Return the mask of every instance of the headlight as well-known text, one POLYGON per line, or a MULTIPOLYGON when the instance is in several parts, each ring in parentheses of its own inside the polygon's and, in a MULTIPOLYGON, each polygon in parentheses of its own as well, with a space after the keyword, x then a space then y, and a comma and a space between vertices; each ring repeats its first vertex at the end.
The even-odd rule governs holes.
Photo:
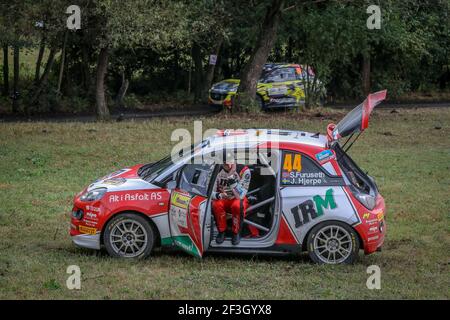
POLYGON ((86 202, 94 201, 97 200, 101 199, 106 192, 107 190, 107 188, 98 188, 87 192, 80 197, 80 200, 86 202))
POLYGON ((369 195, 365 194, 359 193, 354 195, 356 196, 356 197, 367 209, 371 210, 375 207, 376 203, 376 200, 374 196, 369 195))
POLYGON ((76 219, 81 220, 83 217, 83 210, 79 209, 77 209, 72 211, 72 216, 76 219))

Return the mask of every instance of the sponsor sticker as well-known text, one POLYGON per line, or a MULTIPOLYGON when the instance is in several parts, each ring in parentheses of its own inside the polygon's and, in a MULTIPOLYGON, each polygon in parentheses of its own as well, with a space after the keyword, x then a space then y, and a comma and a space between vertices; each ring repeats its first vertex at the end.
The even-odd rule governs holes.
POLYGON ((330 149, 319 152, 315 156, 318 162, 322 164, 323 163, 330 161, 332 159, 334 159, 334 154, 330 149))
POLYGON ((171 204, 180 208, 187 209, 191 198, 189 196, 176 192, 172 194, 171 204))
POLYGON ((170 214, 173 220, 176 221, 177 225, 181 227, 186 228, 188 227, 187 220, 187 213, 189 204, 191 199, 190 196, 176 192, 174 192, 171 197, 171 201, 170 214))
POLYGON ((88 206, 87 204, 86 209, 90 211, 99 213, 100 212, 100 208, 98 207, 93 206, 89 205, 88 206))
POLYGON ((325 209, 329 210, 333 210, 338 207, 333 194, 333 189, 331 188, 326 191, 324 198, 320 195, 316 195, 311 199, 309 199, 290 209, 295 221, 295 228, 298 228, 321 216, 325 214, 325 209))
POLYGON ((142 201, 161 200, 162 196, 161 192, 143 192, 145 193, 139 192, 134 192, 136 193, 115 194, 110 194, 109 197, 109 202, 112 203, 124 201, 142 201))
POLYGON ((85 213, 85 218, 91 219, 93 220, 97 220, 98 218, 96 213, 90 212, 89 211, 85 213))
POLYGON ((184 228, 188 228, 187 221, 187 209, 182 208, 174 206, 173 205, 170 209, 170 213, 174 221, 176 221, 177 225, 182 227, 184 228))
POLYGON ((377 220, 380 221, 384 219, 384 212, 382 211, 378 213, 377 216, 377 220))
POLYGON ((287 87, 285 86, 281 86, 283 87, 273 87, 268 89, 267 91, 269 96, 276 95, 283 95, 287 93, 287 87))
POLYGON ((96 227, 97 225, 97 221, 85 220, 84 219, 84 224, 86 224, 88 226, 92 227, 96 227))
POLYGON ((369 225, 374 224, 383 220, 384 216, 384 212, 382 211, 378 213, 370 213, 368 212, 363 214, 363 219, 365 219, 368 224, 369 222, 369 225))
POLYGON ((92 227, 82 226, 84 225, 79 225, 78 228, 79 232, 82 233, 86 234, 95 235, 97 231, 97 229, 92 227))

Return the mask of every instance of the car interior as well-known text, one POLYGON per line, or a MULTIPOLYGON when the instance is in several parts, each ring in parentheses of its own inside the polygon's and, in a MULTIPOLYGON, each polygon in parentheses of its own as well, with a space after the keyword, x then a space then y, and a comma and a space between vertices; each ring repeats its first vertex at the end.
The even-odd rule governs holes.
MULTIPOLYGON (((247 165, 251 172, 251 179, 247 196, 249 204, 241 229, 241 234, 242 240, 250 236, 249 224, 253 226, 259 230, 259 237, 263 237, 270 232, 273 223, 276 194, 276 173, 270 167, 266 159, 271 157, 270 153, 265 157, 257 156, 256 163, 247 165)), ((212 164, 204 164, 200 165, 194 165, 188 170, 184 170, 180 177, 179 186, 181 189, 199 194, 206 194, 212 171, 206 168, 212 164)), ((227 213, 227 224, 226 237, 232 237, 231 224, 231 213, 227 213)), ((214 215, 211 213, 212 225, 211 240, 214 241, 218 232, 215 224, 214 215)), ((173 181, 175 175, 169 175, 169 181, 173 181)))
MULTIPOLYGON (((259 230, 259 236, 263 237, 269 232, 273 222, 276 194, 276 173, 267 174, 271 171, 266 169, 270 166, 264 163, 259 159, 257 159, 257 164, 248 165, 251 172, 251 180, 247 196, 249 204, 244 221, 243 222, 241 232, 241 237, 244 239, 250 236, 249 225, 253 226, 259 230)), ((226 237, 231 237, 231 213, 227 213, 228 227, 226 233, 226 237)), ((211 237, 213 241, 218 232, 214 221, 214 226, 212 232, 213 236, 211 237)))

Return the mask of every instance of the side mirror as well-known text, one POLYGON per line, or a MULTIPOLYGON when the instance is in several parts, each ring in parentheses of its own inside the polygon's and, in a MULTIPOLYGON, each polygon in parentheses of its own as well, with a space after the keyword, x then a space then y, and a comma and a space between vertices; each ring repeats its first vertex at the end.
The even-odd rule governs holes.
POLYGON ((179 170, 174 172, 173 172, 172 176, 172 180, 166 183, 166 188, 170 189, 171 190, 176 188, 177 184, 179 170))
POLYGON ((177 184, 175 180, 173 180, 169 181, 166 185, 167 189, 171 190, 175 189, 177 184))

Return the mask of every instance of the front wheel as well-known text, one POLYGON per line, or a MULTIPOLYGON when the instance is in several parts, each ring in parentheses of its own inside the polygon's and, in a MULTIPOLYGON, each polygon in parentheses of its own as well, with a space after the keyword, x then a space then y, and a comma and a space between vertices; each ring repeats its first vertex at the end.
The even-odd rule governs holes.
POLYGON ((336 221, 326 221, 315 226, 308 235, 307 246, 310 257, 315 263, 324 264, 349 264, 353 263, 357 260, 360 246, 358 237, 355 231, 348 225, 344 223, 336 221))
POLYGON ((265 104, 264 99, 258 94, 256 94, 256 101, 261 110, 265 111, 267 110, 265 104))
POLYGON ((146 219, 134 213, 125 213, 114 217, 114 218, 109 221, 105 229, 104 238, 104 242, 106 249, 111 256, 122 258, 135 258, 137 259, 144 258, 150 255, 154 245, 155 234, 152 227, 146 219))

